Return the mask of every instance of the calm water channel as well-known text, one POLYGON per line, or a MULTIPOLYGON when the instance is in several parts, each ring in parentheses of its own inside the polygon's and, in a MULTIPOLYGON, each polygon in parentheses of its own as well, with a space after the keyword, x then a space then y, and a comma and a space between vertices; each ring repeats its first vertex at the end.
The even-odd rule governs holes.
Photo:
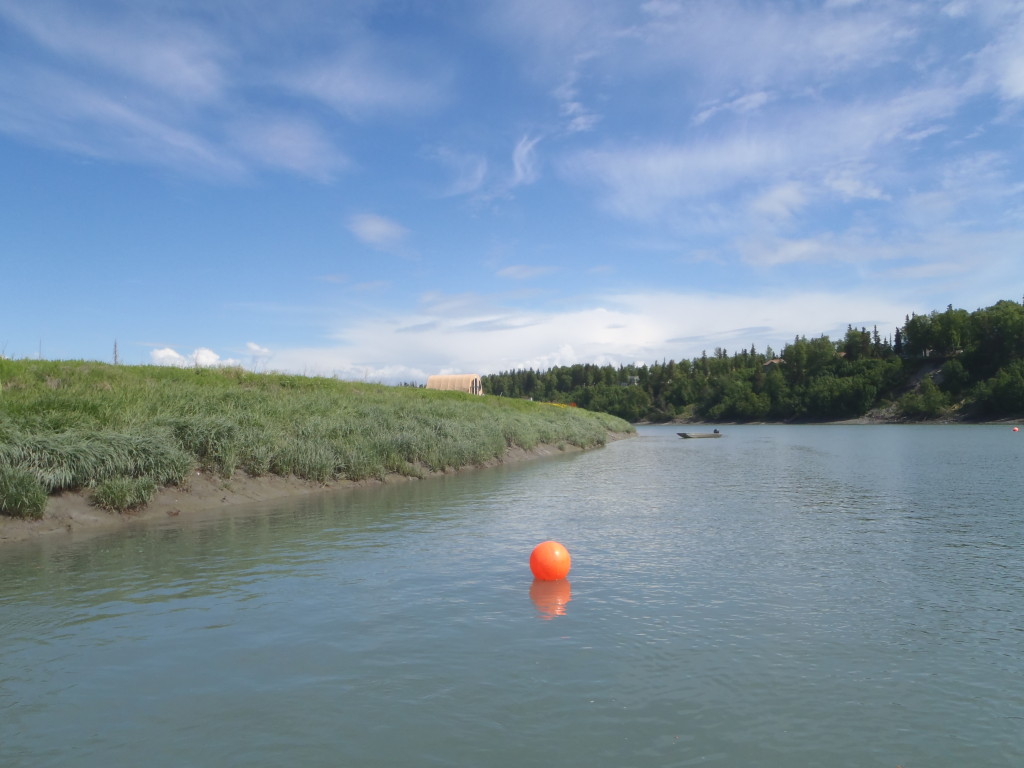
POLYGON ((726 428, 723 440, 680 440, 671 428, 652 427, 601 450, 421 482, 269 506, 209 523, 135 530, 80 540, 0 546, 0 764, 6 768, 144 766, 784 766, 921 767, 1024 766, 1024 436, 1003 426, 748 426, 726 428), (561 540, 573 554, 569 583, 538 589, 526 564, 532 546, 547 537, 561 540))

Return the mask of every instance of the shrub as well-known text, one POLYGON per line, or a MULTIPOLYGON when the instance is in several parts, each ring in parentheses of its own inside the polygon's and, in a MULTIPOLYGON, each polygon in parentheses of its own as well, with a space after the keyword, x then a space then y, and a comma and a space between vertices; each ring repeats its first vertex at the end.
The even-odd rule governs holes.
POLYGON ((899 400, 900 411, 905 417, 931 419, 941 416, 945 411, 947 407, 945 396, 933 381, 929 378, 925 378, 921 383, 918 391, 908 393, 899 400))
POLYGON ((1020 413, 1024 405, 1024 361, 1017 361, 999 371, 997 375, 981 383, 977 389, 977 401, 982 408, 991 414, 1004 413, 1013 414, 1020 413))
POLYGON ((0 466, 0 513, 15 517, 37 519, 42 517, 48 500, 48 496, 42 484, 33 473, 25 469, 0 466))
POLYGON ((154 495, 157 487, 155 482, 152 478, 144 477, 117 477, 104 481, 98 485, 93 495, 93 500, 96 505, 108 510, 120 512, 125 512, 138 509, 148 504, 154 495))

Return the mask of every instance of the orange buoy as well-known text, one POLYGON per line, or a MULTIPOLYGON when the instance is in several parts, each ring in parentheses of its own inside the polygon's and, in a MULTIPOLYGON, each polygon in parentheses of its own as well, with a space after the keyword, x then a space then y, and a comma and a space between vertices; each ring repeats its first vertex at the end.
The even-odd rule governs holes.
POLYGON ((1017 432, 1019 431, 1019 428, 1015 426, 1012 431, 1017 432))
POLYGON ((549 540, 541 543, 536 546, 530 556, 530 567, 535 578, 544 581, 553 581, 564 579, 569 572, 571 563, 570 555, 564 546, 558 542, 549 540))

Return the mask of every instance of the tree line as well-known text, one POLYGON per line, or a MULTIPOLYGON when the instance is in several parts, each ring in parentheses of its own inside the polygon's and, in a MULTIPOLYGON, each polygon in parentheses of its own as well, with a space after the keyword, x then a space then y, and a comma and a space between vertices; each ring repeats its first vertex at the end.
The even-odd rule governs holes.
POLYGON ((931 419, 952 415, 993 418, 1024 413, 1024 305, 1005 299, 990 307, 969 312, 949 305, 945 311, 909 315, 890 337, 882 337, 877 329, 848 327, 843 339, 797 337, 777 354, 770 347, 759 353, 753 346, 730 354, 720 347, 695 359, 635 365, 576 364, 539 371, 530 369, 507 371, 482 377, 487 394, 564 403, 615 415, 630 421, 666 421, 682 417, 716 422, 789 421, 826 421, 855 418, 881 408, 890 418, 931 419))

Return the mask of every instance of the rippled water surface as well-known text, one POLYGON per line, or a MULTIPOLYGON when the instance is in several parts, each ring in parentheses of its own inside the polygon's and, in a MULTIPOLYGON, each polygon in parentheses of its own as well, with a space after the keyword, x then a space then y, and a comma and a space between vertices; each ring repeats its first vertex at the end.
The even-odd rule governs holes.
POLYGON ((450 477, 267 506, 210 523, 147 528, 83 540, 0 546, 0 765, 9 768, 49 766, 788 766, 1024 766, 1024 436, 1003 426, 727 427, 721 440, 680 441, 672 428, 653 427, 596 451, 450 477), (563 542, 574 556, 568 583, 534 584, 526 563, 532 546, 549 537, 563 542))

